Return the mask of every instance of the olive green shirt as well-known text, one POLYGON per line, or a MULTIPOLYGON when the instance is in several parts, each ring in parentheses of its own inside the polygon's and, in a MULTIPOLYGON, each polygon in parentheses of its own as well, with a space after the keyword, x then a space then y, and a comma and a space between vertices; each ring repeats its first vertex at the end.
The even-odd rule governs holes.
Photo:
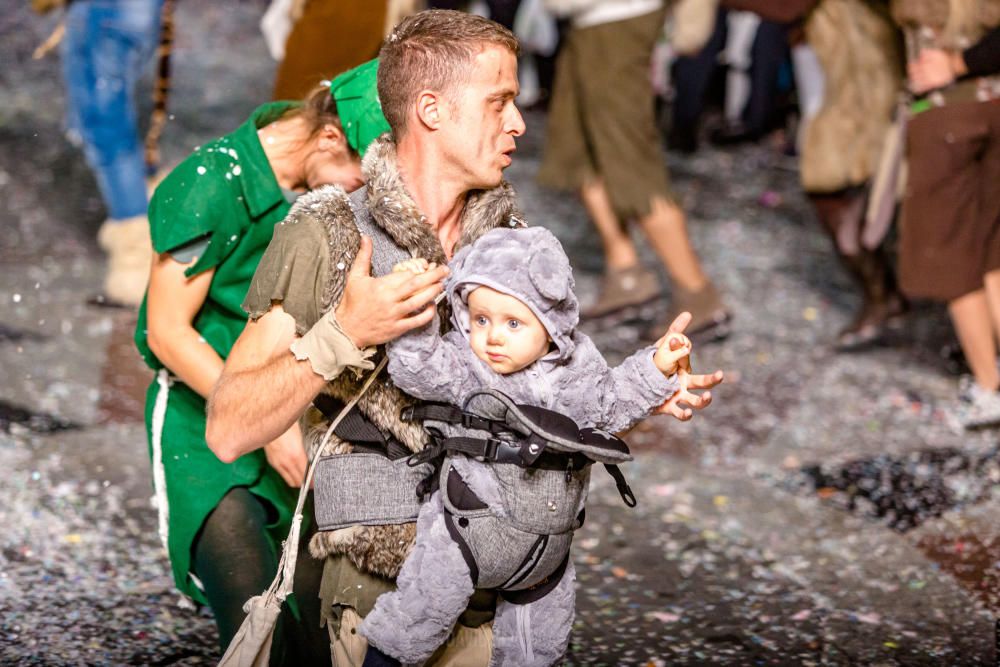
MULTIPOLYGON (((322 298, 329 275, 328 239, 322 223, 309 216, 298 216, 293 220, 287 220, 275 228, 274 236, 260 263, 247 295, 244 308, 253 320, 270 310, 273 302, 280 302, 284 311, 294 316, 299 336, 309 330, 321 317, 322 298)), ((362 618, 368 614, 381 594, 396 589, 393 581, 363 572, 345 555, 329 556, 325 564, 320 589, 323 619, 337 631, 343 607, 352 607, 362 618)), ((470 601, 467 610, 458 621, 464 625, 474 627, 492 620, 496 598, 495 592, 477 590, 470 601)))

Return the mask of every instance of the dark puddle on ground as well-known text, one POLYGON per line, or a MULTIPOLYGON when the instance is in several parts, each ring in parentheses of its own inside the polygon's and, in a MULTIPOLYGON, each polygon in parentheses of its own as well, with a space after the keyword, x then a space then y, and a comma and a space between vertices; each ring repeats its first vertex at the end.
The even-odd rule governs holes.
POLYGON ((5 401, 0 399, 0 432, 10 433, 13 426, 20 426, 36 433, 50 433, 81 428, 78 424, 43 412, 36 412, 24 407, 5 401))
POLYGON ((36 332, 16 328, 0 323, 0 343, 7 342, 38 342, 46 340, 49 337, 36 332))
POLYGON ((952 508, 981 501, 1000 481, 1000 445, 983 454, 973 454, 953 448, 928 448, 897 457, 886 455, 854 460, 835 467, 817 465, 802 467, 801 474, 813 492, 843 508, 883 522, 895 531, 906 532, 952 508))
MULTIPOLYGON (((843 508, 880 521, 894 530, 904 533, 953 508, 973 504, 983 500, 1000 485, 1000 445, 983 454, 972 454, 952 448, 925 449, 900 457, 880 456, 852 461, 831 470, 817 466, 804 467, 801 472, 817 495, 843 508)), ((917 545, 925 555, 991 608, 1000 610, 1000 540, 983 540, 974 534, 950 535, 927 534, 918 540, 917 545)))

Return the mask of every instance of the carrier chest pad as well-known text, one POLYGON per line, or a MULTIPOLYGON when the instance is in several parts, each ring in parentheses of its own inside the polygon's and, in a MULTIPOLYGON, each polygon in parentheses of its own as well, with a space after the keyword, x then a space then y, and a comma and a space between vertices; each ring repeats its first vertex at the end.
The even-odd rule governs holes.
POLYGON ((580 429, 572 419, 558 412, 534 406, 519 405, 503 393, 490 389, 470 393, 463 406, 463 411, 505 424, 510 430, 526 439, 530 454, 535 457, 540 452, 531 450, 544 442, 546 449, 566 453, 581 453, 596 462, 611 464, 625 463, 632 460, 627 445, 619 438, 603 430, 592 428, 580 429))

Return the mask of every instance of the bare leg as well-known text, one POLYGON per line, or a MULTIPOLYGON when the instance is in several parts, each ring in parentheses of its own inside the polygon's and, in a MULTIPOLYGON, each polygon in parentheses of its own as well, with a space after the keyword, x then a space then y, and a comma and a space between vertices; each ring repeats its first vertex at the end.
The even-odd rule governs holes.
POLYGON ((981 289, 949 302, 948 307, 960 344, 977 383, 986 390, 995 391, 1000 387, 1000 375, 997 368, 997 347, 993 321, 991 319, 986 290, 981 289))
POLYGON ((637 266, 639 262, 635 246, 613 210, 605 185, 601 179, 597 178, 586 182, 581 189, 581 198, 601 237, 607 266, 609 270, 627 269, 637 266))
POLYGON ((690 292, 696 292, 702 289, 708 281, 688 236, 684 213, 677 205, 661 197, 653 197, 650 214, 640 219, 640 223, 652 247, 666 267, 674 284, 690 292))
POLYGON ((984 281, 987 302, 993 324, 993 331, 995 339, 1000 339, 1000 269, 985 274, 984 281))

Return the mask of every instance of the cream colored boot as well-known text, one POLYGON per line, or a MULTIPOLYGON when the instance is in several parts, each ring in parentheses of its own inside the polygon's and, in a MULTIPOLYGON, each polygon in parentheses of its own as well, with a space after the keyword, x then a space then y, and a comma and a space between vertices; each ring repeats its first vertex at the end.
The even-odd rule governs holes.
POLYGON ((98 233, 98 243, 108 256, 108 268, 104 283, 104 295, 109 301, 137 307, 142 301, 149 277, 152 255, 148 218, 143 215, 119 221, 106 221, 101 227, 98 233))

